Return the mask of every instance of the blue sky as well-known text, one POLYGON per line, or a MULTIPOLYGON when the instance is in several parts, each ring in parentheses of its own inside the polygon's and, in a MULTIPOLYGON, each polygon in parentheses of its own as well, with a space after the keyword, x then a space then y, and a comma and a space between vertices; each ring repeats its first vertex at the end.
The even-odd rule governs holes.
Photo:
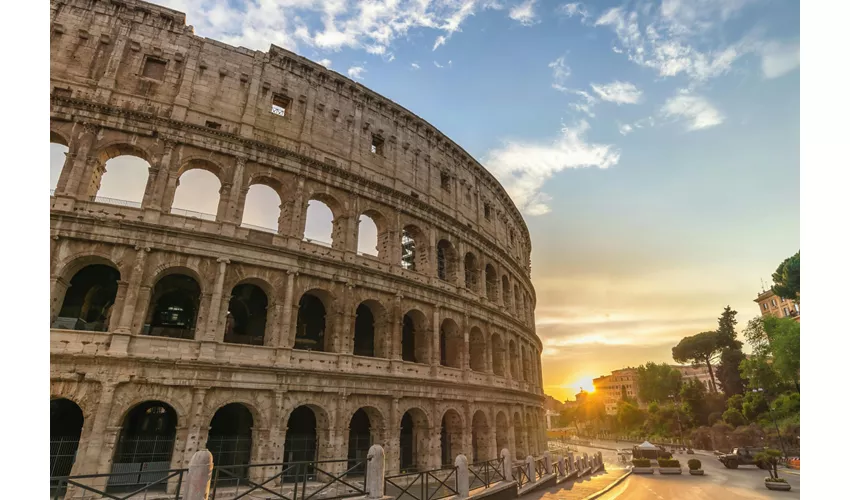
POLYGON ((544 380, 548 393, 564 398, 578 388, 575 381, 646 361, 670 361, 670 348, 683 336, 714 328, 722 308, 728 304, 739 311, 740 327, 759 313, 752 300, 780 261, 799 249, 799 135, 800 131, 799 2, 776 0, 658 0, 650 2, 459 1, 392 1, 359 3, 340 0, 159 0, 160 4, 185 12, 196 34, 266 52, 273 42, 353 78, 425 118, 495 173, 523 212, 532 235, 533 280, 538 294, 538 332, 545 343, 544 380))

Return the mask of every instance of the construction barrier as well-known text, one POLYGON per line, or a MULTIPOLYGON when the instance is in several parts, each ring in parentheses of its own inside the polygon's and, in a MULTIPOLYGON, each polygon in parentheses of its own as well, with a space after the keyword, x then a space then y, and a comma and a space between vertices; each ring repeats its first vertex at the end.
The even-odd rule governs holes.
POLYGON ((800 470, 800 458, 798 457, 788 457, 785 462, 787 467, 793 469, 800 470))

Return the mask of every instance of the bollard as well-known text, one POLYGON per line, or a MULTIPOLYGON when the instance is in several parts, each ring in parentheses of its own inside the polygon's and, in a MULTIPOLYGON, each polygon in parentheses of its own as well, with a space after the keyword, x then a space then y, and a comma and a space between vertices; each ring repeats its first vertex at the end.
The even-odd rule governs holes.
POLYGON ((529 481, 532 484, 536 482, 536 474, 534 458, 529 454, 526 459, 526 469, 529 481))
POLYGON ((583 461, 583 468, 585 469, 589 468, 589 464, 588 457, 587 453, 583 453, 582 459, 583 461))
POLYGON ((456 457, 455 464, 457 472, 457 484, 458 498, 469 498, 469 472, 468 461, 465 455, 461 454, 456 457))
POLYGON ((550 453, 548 450, 544 452, 544 468, 547 475, 552 474, 552 458, 550 453))
POLYGON ((565 458, 563 456, 559 456, 558 463, 558 470, 559 476, 565 476, 567 475, 566 462, 565 458))
POLYGON ((382 447, 376 444, 371 446, 368 452, 367 457, 366 490, 368 499, 379 499, 384 496, 385 482, 385 455, 382 447))
POLYGON ((502 464, 502 473, 506 482, 512 480, 512 465, 513 461, 512 456, 510 452, 507 448, 503 448, 501 452, 502 464))
POLYGON ((575 461, 574 456, 572 452, 568 452, 566 460, 569 468, 569 473, 572 473, 575 469, 575 461))
POLYGON ((185 490, 184 500, 208 500, 213 466, 213 461, 211 453, 206 449, 201 449, 194 453, 190 461, 187 475, 185 481, 185 490))

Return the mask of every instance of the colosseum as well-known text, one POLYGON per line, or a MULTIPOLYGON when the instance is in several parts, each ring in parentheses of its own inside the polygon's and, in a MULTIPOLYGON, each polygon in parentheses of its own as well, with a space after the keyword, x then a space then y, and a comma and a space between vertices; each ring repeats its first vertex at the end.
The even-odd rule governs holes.
POLYGON ((338 73, 272 44, 267 52, 239 48, 195 35, 183 13, 137 0, 51 0, 50 141, 68 149, 50 202, 51 348, 51 476, 142 471, 158 466, 184 469, 196 450, 209 448, 217 465, 362 458, 373 443, 385 446, 387 472, 441 467, 463 452, 471 462, 496 458, 504 447, 518 458, 541 453, 546 443, 540 356, 543 347, 534 329, 535 294, 530 278, 530 236, 520 213, 498 181, 463 149, 415 114, 338 73), (111 199, 98 194, 112 159, 131 155, 147 162, 147 181, 140 202, 111 199), (177 209, 173 203, 184 175, 198 168, 214 175, 220 184, 215 215, 177 209), (258 185, 272 189, 280 201, 276 228, 257 227, 242 222, 248 191, 258 185), (310 204, 326 206, 332 214, 328 242, 305 239, 310 204), (374 224, 376 237, 363 252, 359 228, 374 224))

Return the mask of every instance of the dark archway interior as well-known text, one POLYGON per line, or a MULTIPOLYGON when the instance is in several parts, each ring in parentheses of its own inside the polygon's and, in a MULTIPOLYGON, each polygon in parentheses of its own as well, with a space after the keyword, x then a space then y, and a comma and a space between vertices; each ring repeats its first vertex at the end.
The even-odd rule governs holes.
POLYGON ((415 465, 416 448, 415 450, 416 443, 414 437, 414 422, 412 417, 409 412, 406 412, 401 420, 400 439, 400 470, 403 472, 413 470, 415 465))
POLYGON ((454 280, 456 272, 456 255, 451 245, 452 244, 445 240, 440 240, 437 246, 437 264, 438 278, 445 281, 449 281, 454 280))
POLYGON ((356 311, 354 338, 354 355, 374 357, 375 353, 375 319, 371 309, 366 304, 360 304, 356 311))
POLYGON ((93 264, 85 267, 76 273, 71 280, 58 316, 54 323, 53 328, 95 331, 107 331, 109 320, 112 314, 117 291, 120 274, 117 270, 109 266, 100 264, 93 264))
MULTIPOLYGON (((112 464, 112 474, 118 474, 110 478, 108 487, 131 490, 166 477, 171 465, 172 454, 176 435, 177 417, 176 412, 167 404, 157 401, 147 401, 136 406, 125 417, 112 464)), ((162 488, 166 487, 163 481, 162 488)))
POLYGON ((348 457, 348 469, 355 473, 365 473, 368 451, 372 443, 370 429, 371 425, 370 420, 366 412, 361 408, 356 411, 352 417, 349 428, 348 457))
POLYGON ((171 274, 159 280, 154 288, 151 312, 146 333, 153 336, 189 339, 194 338, 195 325, 199 308, 201 289, 197 282, 191 277, 180 274, 171 274))
POLYGON ((402 334, 402 357, 403 361, 418 362, 416 355, 416 353, 414 322, 412 318, 409 314, 405 314, 403 319, 402 334))
POLYGON ((266 293, 258 286, 251 284, 244 284, 234 287, 228 308, 224 339, 225 342, 232 343, 255 345, 263 345, 267 315, 268 301, 266 293))
POLYGON ((462 453, 462 422, 458 414, 453 410, 448 410, 443 416, 441 424, 441 465, 444 467, 453 467, 457 456, 462 453))
POLYGON ((477 291, 478 277, 478 271, 476 257, 471 253, 467 253, 464 259, 464 264, 465 286, 468 290, 477 291))
POLYGON ((463 339, 458 330, 457 325, 447 319, 441 326, 440 335, 440 361, 441 365, 460 369, 462 368, 463 344, 463 339))
POLYGON ((51 477, 58 476, 66 476, 70 474, 76 455, 84 421, 83 412, 77 404, 67 399, 51 399, 50 404, 50 457, 51 477))
POLYGON ((326 317, 326 310, 322 301, 314 295, 308 293, 303 296, 299 302, 299 306, 296 330, 295 349, 322 351, 324 350, 324 340, 326 317))
POLYGON ((211 421, 206 447, 211 453, 213 457, 213 464, 225 467, 219 470, 218 479, 219 483, 235 482, 238 478, 246 478, 248 470, 246 467, 235 467, 249 464, 251 460, 253 418, 249 410, 242 404, 234 403, 223 406, 217 410, 211 421))
POLYGON ((317 460, 318 454, 317 420, 313 410, 306 406, 298 406, 290 415, 288 420, 284 448, 284 480, 293 481, 298 479, 297 468, 302 466, 293 465, 299 462, 312 462, 317 460))

